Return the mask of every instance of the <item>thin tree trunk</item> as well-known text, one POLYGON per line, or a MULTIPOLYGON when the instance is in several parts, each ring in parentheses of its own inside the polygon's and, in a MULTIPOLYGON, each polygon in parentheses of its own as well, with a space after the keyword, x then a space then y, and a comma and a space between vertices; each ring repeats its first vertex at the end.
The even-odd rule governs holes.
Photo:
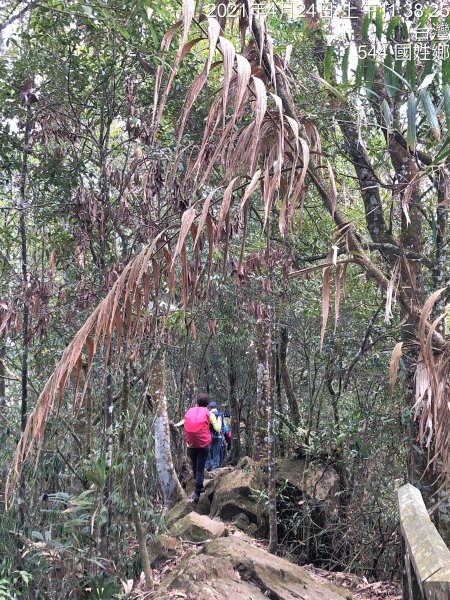
POLYGON ((256 410, 254 427, 252 459, 256 460, 260 460, 267 457, 268 453, 268 440, 267 436, 268 426, 268 408, 270 392, 269 358, 271 345, 270 338, 270 320, 267 315, 261 317, 259 327, 259 338, 257 342, 257 379, 256 402, 256 410))
MULTIPOLYGON (((108 515, 106 522, 102 524, 100 533, 102 552, 106 555, 108 547, 108 533, 112 520, 112 500, 111 496, 112 490, 111 471, 113 456, 113 411, 114 405, 112 389, 112 375, 109 371, 106 378, 106 398, 104 415, 105 423, 105 452, 106 456, 105 465, 105 484, 103 492, 104 505, 107 507, 108 515)), ((106 368, 110 369, 110 360, 106 368)))
MULTIPOLYGON (((269 508, 268 512, 269 522, 269 542, 268 551, 272 553, 276 553, 278 546, 278 537, 277 526, 278 522, 277 515, 276 490, 276 474, 275 470, 276 464, 275 423, 275 392, 273 382, 273 376, 269 373, 269 381, 268 416, 268 429, 267 433, 268 439, 268 490, 269 508)), ((275 370, 276 354, 276 350, 273 343, 273 316, 269 314, 270 323, 269 342, 272 341, 270 350, 271 352, 271 370, 273 375, 275 370)))
POLYGON ((88 457, 90 456, 92 449, 92 429, 93 425, 92 410, 92 398, 90 385, 87 390, 86 397, 86 417, 85 440, 86 445, 85 450, 85 456, 88 457))
POLYGON ((302 420, 298 400, 293 389, 291 378, 287 366, 288 329, 287 325, 280 325, 279 332, 280 337, 279 348, 279 364, 281 377, 288 402, 291 415, 295 425, 299 425, 302 420))
POLYGON ((194 374, 191 363, 192 362, 188 361, 187 366, 186 390, 186 396, 188 400, 189 405, 193 404, 197 395, 197 386, 196 386, 194 374))
POLYGON ((120 422, 121 422, 119 436, 119 446, 121 450, 124 447, 126 435, 126 430, 128 409, 129 397, 129 391, 127 394, 126 392, 130 387, 129 364, 128 360, 125 361, 123 380, 123 385, 122 400, 120 422))
MULTIPOLYGON (((113 95, 114 79, 103 77, 101 83, 103 98, 103 102, 100 107, 100 117, 98 143, 100 177, 99 182, 100 193, 99 193, 102 215, 98 222, 99 246, 98 262, 100 277, 100 287, 104 287, 107 268, 106 256, 108 237, 108 231, 106 225, 109 206, 109 192, 108 161, 110 132, 114 108, 114 99, 113 95)), ((103 493, 104 503, 107 508, 108 514, 107 522, 101 526, 101 547, 106 556, 108 541, 108 534, 112 520, 112 500, 111 495, 113 486, 112 479, 113 423, 114 397, 113 398, 112 362, 110 354, 106 367, 107 371, 106 382, 104 411, 105 445, 106 462, 105 463, 106 475, 103 493)))
POLYGON ((171 449, 171 439, 169 421, 167 410, 167 405, 165 385, 165 354, 164 350, 160 350, 154 362, 150 375, 151 393, 153 398, 156 413, 155 426, 155 456, 157 473, 163 496, 164 507, 164 511, 169 510, 178 500, 187 497, 180 483, 174 467, 171 449))
POLYGON ((233 355, 233 348, 227 353, 228 373, 229 395, 230 408, 232 423, 232 442, 231 453, 229 461, 231 463, 236 463, 240 456, 241 450, 239 409, 238 404, 236 385, 237 375, 233 355))
MULTIPOLYGON (((140 551, 146 586, 149 591, 154 589, 153 575, 146 542, 146 536, 142 523, 139 508, 139 499, 136 485, 134 461, 134 438, 139 416, 142 410, 147 394, 147 387, 146 387, 137 406, 128 432, 127 449, 127 456, 129 479, 129 488, 132 516, 140 551)), ((128 379, 128 385, 124 385, 123 392, 125 396, 129 399, 130 392, 129 377, 128 379)))
MULTIPOLYGON (((280 415, 284 415, 284 409, 282 393, 282 387, 281 374, 279 350, 279 337, 275 343, 274 356, 274 379, 276 394, 276 400, 275 405, 280 415)), ((279 453, 279 456, 284 456, 285 452, 285 437, 283 420, 279 418, 278 425, 279 453)))
POLYGON ((5 365, 4 361, 6 353, 6 348, 3 344, 0 348, 0 411, 5 408, 6 404, 6 372, 5 365))
MULTIPOLYGON (((29 344, 29 312, 28 289, 27 241, 27 237, 25 217, 26 193, 26 189, 28 169, 29 142, 31 127, 31 109, 27 106, 27 115, 24 136, 19 200, 18 204, 19 212, 19 225, 21 245, 22 294, 23 298, 22 323, 22 358, 21 381, 21 440, 27 423, 28 409, 28 366, 29 344)), ((18 503, 20 527, 23 528, 25 524, 25 504, 26 486, 23 467, 21 467, 19 482, 19 486, 18 503)))

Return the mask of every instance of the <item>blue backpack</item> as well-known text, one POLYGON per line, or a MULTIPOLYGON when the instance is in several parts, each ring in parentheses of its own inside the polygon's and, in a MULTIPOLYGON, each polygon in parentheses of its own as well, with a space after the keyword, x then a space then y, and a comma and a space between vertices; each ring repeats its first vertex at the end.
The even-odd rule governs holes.
POLYGON ((222 430, 224 434, 231 432, 231 417, 230 412, 226 411, 223 413, 222 424, 222 430))

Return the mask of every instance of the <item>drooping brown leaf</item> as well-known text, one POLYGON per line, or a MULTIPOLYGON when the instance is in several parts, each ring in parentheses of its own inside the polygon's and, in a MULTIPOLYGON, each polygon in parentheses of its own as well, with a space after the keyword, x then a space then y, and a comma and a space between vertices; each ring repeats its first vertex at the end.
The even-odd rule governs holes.
POLYGON ((220 33, 221 28, 219 22, 213 16, 208 19, 208 32, 209 50, 209 54, 206 66, 206 75, 208 75, 213 59, 216 48, 217 43, 220 33))
POLYGON ((424 398, 427 392, 431 393, 430 383, 428 377, 428 372, 424 362, 423 362, 421 353, 419 357, 415 372, 415 402, 414 406, 415 410, 415 416, 417 419, 420 404, 424 398))
MULTIPOLYGON (((254 84, 254 90, 256 98, 255 101, 255 122, 254 135, 255 143, 257 141, 259 137, 262 122, 267 109, 267 98, 266 89, 263 81, 259 77, 252 76, 252 80, 254 84)), ((252 171, 254 170, 256 162, 257 152, 257 142, 254 146, 250 162, 252 171)))
POLYGON ((257 185, 261 175, 261 171, 259 168, 253 175, 251 180, 249 184, 247 186, 244 193, 241 203, 241 207, 242 211, 244 209, 251 194, 255 189, 257 185))
POLYGON ((390 387, 391 393, 393 392, 397 378, 397 376, 400 359, 402 355, 403 342, 398 342, 395 346, 392 353, 390 363, 390 387))
POLYGON ((194 183, 197 183, 199 174, 203 172, 205 161, 205 157, 210 139, 212 136, 219 122, 220 116, 220 108, 221 104, 220 100, 220 96, 216 96, 210 108, 205 126, 204 127, 203 137, 197 159, 191 169, 187 170, 187 177, 194 177, 194 183))
POLYGON ((223 131, 222 135, 218 142, 206 167, 202 172, 200 178, 198 182, 197 187, 201 187, 208 179, 216 163, 218 157, 223 150, 224 143, 228 138, 232 130, 232 122, 230 121, 223 131))
POLYGON ((418 337, 421 344, 424 344, 426 340, 426 331, 428 324, 430 315, 434 305, 446 288, 441 288, 432 293, 425 303, 422 309, 419 324, 418 337))
MULTIPOLYGON (((209 69, 205 65, 205 68, 202 72, 194 81, 189 90, 183 110, 178 137, 177 146, 177 154, 179 149, 185 129, 186 123, 193 105, 204 86, 207 80, 209 69)), ((215 68, 213 67, 220 63, 214 63, 211 68, 215 68)))
MULTIPOLYGON (((330 275, 330 267, 326 266, 323 270, 322 295, 322 324, 320 340, 320 350, 324 349, 323 348, 323 344, 329 312, 330 296, 330 285, 329 281, 330 275)), ((327 257, 327 263, 331 261, 332 257, 332 250, 327 257)))
POLYGON ((183 28, 181 40, 179 50, 179 54, 181 53, 185 45, 189 32, 190 28, 195 12, 195 0, 182 0, 182 14, 183 28))
MULTIPOLYGON (((156 76, 155 81, 155 85, 153 105, 152 118, 152 128, 156 131, 156 124, 157 108, 159 100, 159 95, 164 69, 163 62, 157 68, 156 76)), ((173 37, 179 28, 182 24, 181 20, 172 25, 171 27, 163 37, 160 48, 162 52, 166 52, 170 47, 173 37)))
POLYGON ((409 181, 402 193, 402 209, 406 219, 407 225, 411 225, 411 221, 409 213, 409 206, 411 198, 417 187, 419 183, 419 176, 415 175, 410 182, 409 181))
POLYGON ((223 67, 224 71, 223 82, 223 121, 225 125, 226 111, 230 82, 233 72, 234 58, 236 53, 233 45, 230 41, 219 35, 219 42, 220 48, 223 58, 223 67))
POLYGON ((226 217, 228 216, 232 198, 234 184, 239 177, 235 177, 228 185, 225 191, 222 203, 219 214, 217 225, 217 230, 220 236, 220 234, 223 226, 225 222, 226 217))
POLYGON ((301 172, 295 187, 292 197, 289 209, 289 220, 291 229, 293 224, 293 219, 297 200, 303 187, 309 164, 310 156, 308 144, 301 138, 298 139, 302 148, 302 167, 301 172))
POLYGON ((196 248, 203 228, 209 213, 209 209, 211 201, 215 194, 221 187, 217 187, 210 192, 204 201, 201 215, 199 221, 196 237, 194 243, 194 249, 196 248))
POLYGON ((243 56, 239 54, 236 54, 236 59, 237 79, 235 97, 233 123, 237 117, 240 108, 250 80, 251 74, 251 67, 249 61, 243 56))
POLYGON ((400 262, 398 260, 394 267, 391 278, 388 285, 386 299, 385 318, 385 322, 388 324, 393 317, 392 308, 392 303, 395 296, 394 291, 395 286, 397 279, 399 275, 400 266, 400 262))
POLYGON ((82 357, 81 352, 76 361, 75 365, 75 369, 74 392, 74 396, 72 406, 72 415, 74 415, 76 410, 77 405, 78 391, 80 378, 81 374, 82 364, 82 357))
POLYGON ((182 216, 181 222, 180 231, 175 249, 173 255, 172 263, 171 268, 173 268, 174 263, 177 257, 185 243, 186 238, 189 232, 196 215, 195 207, 192 206, 184 212, 182 216))
POLYGON ((266 48, 268 56, 269 63, 270 69, 270 80, 276 91, 276 73, 275 69, 273 39, 268 33, 266 36, 266 48))
MULTIPOLYGON (((340 312, 341 287, 340 270, 341 269, 340 264, 336 266, 335 281, 335 316, 334 333, 336 333, 340 312)), ((333 259, 334 264, 336 264, 333 259)))

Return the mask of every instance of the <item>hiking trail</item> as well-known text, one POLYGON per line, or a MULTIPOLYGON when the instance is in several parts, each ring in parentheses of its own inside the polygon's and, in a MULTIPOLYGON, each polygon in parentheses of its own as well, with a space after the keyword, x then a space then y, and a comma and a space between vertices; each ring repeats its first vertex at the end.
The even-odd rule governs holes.
MULTIPOLYGON (((387 600, 400 600, 402 596, 396 584, 382 582, 371 583, 347 573, 328 573, 311 565, 301 566, 266 551, 267 516, 263 503, 257 501, 255 490, 264 489, 264 468, 245 457, 235 468, 228 466, 212 471, 205 480, 205 491, 196 505, 189 499, 182 500, 165 515, 165 522, 168 532, 157 536, 150 545, 151 561, 157 575, 154 593, 136 591, 136 600, 145 598, 163 600, 215 600, 221 596, 233 600, 356 600, 382 599, 387 600)), ((325 467, 319 472, 310 474, 308 480, 301 479, 298 461, 281 460, 278 465, 278 476, 307 488, 314 487, 314 491, 320 498, 328 495, 337 483, 334 471, 325 467)), ((186 489, 188 493, 193 490, 193 480, 187 483, 186 489)))

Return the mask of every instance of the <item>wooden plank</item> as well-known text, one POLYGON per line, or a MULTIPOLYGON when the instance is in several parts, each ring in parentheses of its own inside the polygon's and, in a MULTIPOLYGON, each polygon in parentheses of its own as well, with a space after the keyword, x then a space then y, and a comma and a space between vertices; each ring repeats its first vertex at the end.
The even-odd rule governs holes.
POLYGON ((421 591, 428 600, 450 600, 450 552, 428 515, 426 508, 419 490, 410 484, 407 484, 398 489, 398 497, 401 528, 407 550, 414 568, 421 591))
POLYGON ((423 585, 426 598, 430 600, 449 600, 450 596, 450 564, 445 568, 440 570, 424 582, 423 585))

